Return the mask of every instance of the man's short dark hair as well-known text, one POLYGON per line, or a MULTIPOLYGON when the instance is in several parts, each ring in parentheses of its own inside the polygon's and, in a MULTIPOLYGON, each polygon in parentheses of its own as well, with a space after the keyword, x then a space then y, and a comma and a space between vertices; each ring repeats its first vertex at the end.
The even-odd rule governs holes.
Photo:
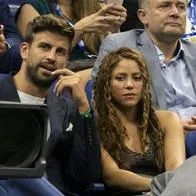
POLYGON ((28 43, 32 43, 33 39, 35 34, 41 32, 48 31, 52 33, 56 33, 63 36, 67 37, 69 39, 70 43, 73 41, 74 35, 74 30, 67 21, 61 17, 58 17, 51 14, 47 14, 49 15, 45 15, 39 16, 33 19, 33 21, 29 22, 27 26, 26 33, 25 41, 28 43))

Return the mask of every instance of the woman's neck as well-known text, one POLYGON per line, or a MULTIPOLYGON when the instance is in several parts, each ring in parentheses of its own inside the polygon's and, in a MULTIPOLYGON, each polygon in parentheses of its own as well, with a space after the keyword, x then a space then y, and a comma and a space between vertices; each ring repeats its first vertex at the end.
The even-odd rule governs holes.
POLYGON ((118 116, 122 121, 127 122, 135 122, 136 120, 136 115, 137 107, 131 108, 132 109, 128 108, 125 109, 121 108, 115 106, 116 110, 116 112, 118 116))

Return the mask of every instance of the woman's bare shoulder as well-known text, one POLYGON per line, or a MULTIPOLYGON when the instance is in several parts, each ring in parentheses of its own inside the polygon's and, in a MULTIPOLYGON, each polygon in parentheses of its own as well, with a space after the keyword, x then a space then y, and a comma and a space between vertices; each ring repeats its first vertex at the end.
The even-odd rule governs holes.
POLYGON ((158 118, 160 122, 160 123, 165 122, 170 122, 174 120, 179 120, 179 117, 177 113, 165 110, 156 110, 155 113, 158 118))
POLYGON ((163 110, 155 110, 155 114, 158 116, 165 116, 163 117, 170 116, 176 116, 177 115, 178 117, 177 113, 171 111, 163 110))

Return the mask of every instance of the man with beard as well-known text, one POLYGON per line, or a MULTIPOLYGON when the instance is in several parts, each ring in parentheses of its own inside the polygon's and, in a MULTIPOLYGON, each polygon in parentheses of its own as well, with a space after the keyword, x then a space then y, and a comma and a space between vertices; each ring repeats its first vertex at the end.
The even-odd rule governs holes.
POLYGON ((0 100, 5 101, 14 101, 24 103, 38 104, 47 103, 49 112, 51 131, 49 142, 49 148, 47 162, 47 168, 46 172, 48 180, 64 193, 72 191, 79 192, 86 188, 91 181, 95 180, 99 176, 100 150, 98 135, 95 128, 94 119, 84 89, 84 85, 79 74, 73 72, 65 68, 70 52, 71 44, 74 37, 74 31, 65 20, 51 15, 47 15, 37 17, 28 24, 26 40, 21 45, 21 55, 23 60, 21 68, 17 74, 8 76, 0 80, 0 100))
MULTIPOLYGON (((195 77, 196 71, 196 57, 195 53, 196 49, 196 44, 179 38, 183 35, 185 31, 186 22, 187 0, 139 0, 138 16, 143 24, 144 24, 145 30, 133 30, 108 36, 103 42, 97 59, 93 69, 92 76, 95 77, 102 59, 109 52, 122 46, 134 48, 142 52, 148 65, 148 69, 150 74, 151 82, 152 99, 155 107, 160 108, 167 109, 178 113, 182 120, 182 125, 184 129, 189 131, 196 130, 196 81, 195 77)), ((196 153, 196 142, 189 143, 191 140, 196 141, 196 132, 189 132, 186 138, 187 156, 190 156, 196 153)))

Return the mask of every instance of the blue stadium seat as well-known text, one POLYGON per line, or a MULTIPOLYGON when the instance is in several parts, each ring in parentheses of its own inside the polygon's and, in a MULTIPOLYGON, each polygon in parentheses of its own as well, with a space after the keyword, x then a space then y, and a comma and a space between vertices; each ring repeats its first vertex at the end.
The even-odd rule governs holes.
POLYGON ((188 158, 192 156, 196 155, 196 131, 191 131, 193 132, 188 132, 186 136, 185 142, 186 148, 186 158, 188 158))
POLYGON ((190 20, 194 27, 194 32, 196 29, 196 0, 192 0, 189 2, 188 11, 188 16, 190 20))

